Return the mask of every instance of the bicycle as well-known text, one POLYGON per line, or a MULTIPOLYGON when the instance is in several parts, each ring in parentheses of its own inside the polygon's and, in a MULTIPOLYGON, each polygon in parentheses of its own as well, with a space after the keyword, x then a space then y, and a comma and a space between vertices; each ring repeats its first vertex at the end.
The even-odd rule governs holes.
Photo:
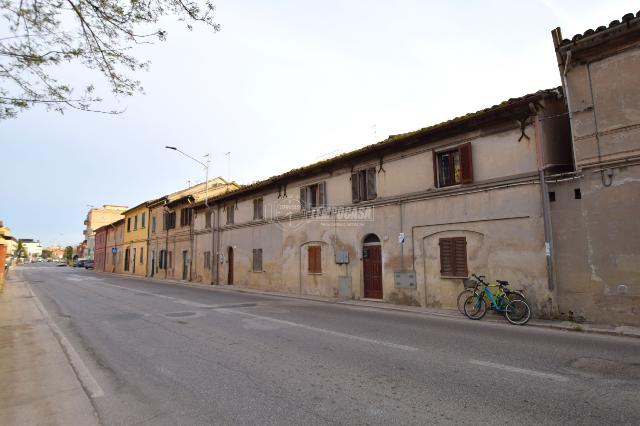
MULTIPOLYGON (((487 278, 483 275, 478 276, 472 273, 472 275, 476 280, 468 278, 463 280, 463 284, 464 288, 457 297, 457 307, 460 313, 464 315, 464 305, 467 298, 475 293, 475 289, 477 285, 478 280, 486 284, 485 279, 487 278)), ((515 297, 519 297, 526 300, 523 290, 508 290, 515 297)))
POLYGON ((484 281, 485 277, 473 275, 476 280, 473 290, 473 294, 466 299, 463 309, 466 316, 473 320, 478 320, 484 317, 487 311, 487 302, 489 302, 489 308, 504 315, 508 322, 515 325, 524 325, 531 319, 531 309, 523 293, 510 290, 506 287, 510 284, 506 281, 496 280, 497 285, 491 285, 484 281), (498 290, 494 295, 489 289, 489 287, 498 287, 498 290))

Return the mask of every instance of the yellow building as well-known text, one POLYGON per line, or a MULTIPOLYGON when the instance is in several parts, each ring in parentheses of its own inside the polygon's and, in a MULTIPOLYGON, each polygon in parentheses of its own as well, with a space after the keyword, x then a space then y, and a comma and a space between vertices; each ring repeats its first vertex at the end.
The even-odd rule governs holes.
POLYGON ((127 274, 146 276, 147 263, 148 227, 149 212, 148 203, 146 201, 124 212, 124 229, 122 267, 122 271, 127 274))

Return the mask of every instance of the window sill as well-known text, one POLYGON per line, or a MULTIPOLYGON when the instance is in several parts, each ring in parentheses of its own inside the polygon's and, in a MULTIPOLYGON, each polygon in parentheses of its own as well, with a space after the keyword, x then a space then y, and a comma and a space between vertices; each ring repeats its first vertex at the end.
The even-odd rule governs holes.
POLYGON ((470 277, 468 276, 446 276, 442 275, 441 278, 442 279, 467 279, 470 277))
POLYGON ((322 272, 308 272, 308 275, 322 275, 322 272))
POLYGON ((265 271, 261 270, 259 271, 250 271, 253 273, 262 273, 265 271))

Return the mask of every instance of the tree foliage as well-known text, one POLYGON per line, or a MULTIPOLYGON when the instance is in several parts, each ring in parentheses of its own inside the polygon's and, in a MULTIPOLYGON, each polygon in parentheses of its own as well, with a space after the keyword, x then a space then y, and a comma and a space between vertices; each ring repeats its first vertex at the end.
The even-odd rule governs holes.
POLYGON ((15 256, 19 258, 26 258, 27 256, 27 251, 25 246, 23 242, 22 241, 18 241, 16 249, 15 256))
POLYGON ((68 262, 72 261, 74 249, 72 246, 66 246, 64 252, 63 258, 68 262))
POLYGON ((162 17, 172 16, 183 22, 191 30, 193 23, 201 23, 216 32, 221 28, 213 19, 214 6, 210 0, 0 0, 0 6, 6 25, 0 25, 0 45, 0 120, 16 116, 19 111, 40 104, 62 113, 67 108, 112 113, 118 111, 102 111, 95 109, 94 105, 102 101, 93 84, 79 87, 68 81, 60 81, 55 75, 56 70, 66 63, 79 65, 99 72, 105 79, 114 96, 129 96, 142 91, 141 81, 134 78, 136 71, 147 69, 150 63, 135 56, 132 51, 135 46, 165 39, 168 32, 157 27, 162 17))

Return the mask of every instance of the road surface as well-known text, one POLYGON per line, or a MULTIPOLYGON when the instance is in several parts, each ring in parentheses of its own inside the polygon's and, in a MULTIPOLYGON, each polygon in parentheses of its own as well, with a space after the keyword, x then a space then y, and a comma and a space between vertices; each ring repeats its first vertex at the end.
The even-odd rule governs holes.
POLYGON ((640 339, 511 326, 504 322, 474 321, 216 289, 202 288, 101 274, 76 268, 31 265, 13 270, 22 275, 79 358, 81 380, 103 425, 267 424, 272 425, 377 424, 640 424, 640 339))

